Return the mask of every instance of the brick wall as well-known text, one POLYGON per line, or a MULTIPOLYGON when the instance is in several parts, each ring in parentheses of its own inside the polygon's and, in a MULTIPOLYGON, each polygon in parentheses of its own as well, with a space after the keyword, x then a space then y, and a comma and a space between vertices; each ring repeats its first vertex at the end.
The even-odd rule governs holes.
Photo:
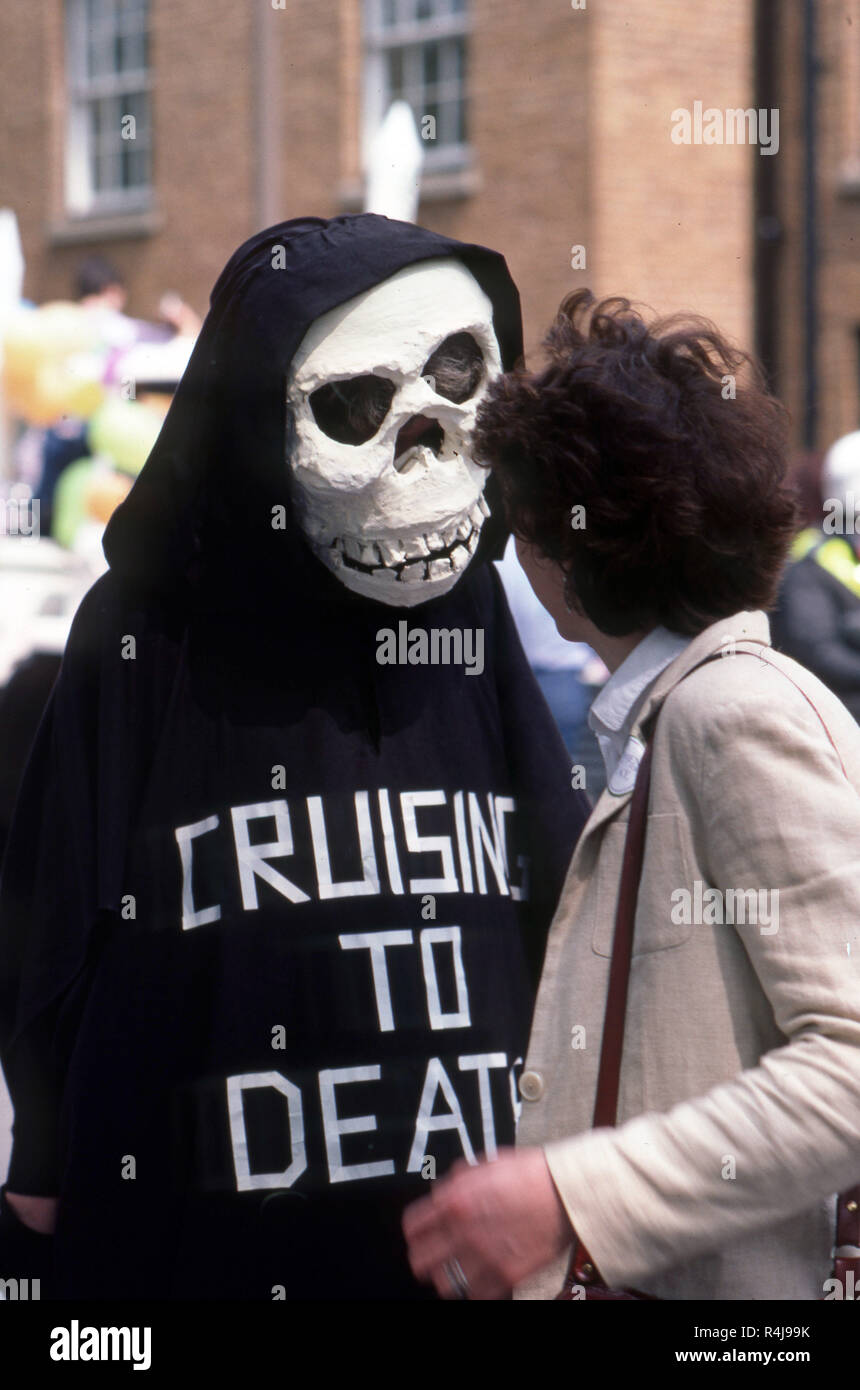
MULTIPOLYGON (((426 226, 502 249, 522 290, 528 348, 534 349, 566 290, 588 283, 599 293, 625 293, 663 312, 684 307, 705 313, 747 346, 753 337, 753 170, 758 151, 744 145, 678 146, 670 140, 672 110, 700 101, 720 109, 752 106, 752 0, 693 5, 685 0, 589 0, 584 12, 561 0, 472 0, 470 120, 478 189, 470 196, 422 202, 419 217, 426 226), (571 270, 570 247, 585 244, 587 270, 571 270)), ((161 291, 173 287, 204 311, 212 284, 232 249, 271 216, 330 215, 345 208, 344 190, 360 173, 361 0, 290 0, 279 10, 266 0, 152 0, 156 204, 161 223, 152 234, 70 246, 50 234, 63 219, 62 160, 64 121, 62 0, 7 0, 0 14, 0 199, 18 212, 28 265, 27 292, 38 300, 68 293, 71 271, 85 249, 102 250, 118 263, 130 282, 132 313, 153 314, 161 291), (261 200, 260 130, 264 128, 277 173, 268 202, 261 200)), ((860 42, 857 0, 821 4, 821 441, 858 423, 855 327, 860 316, 860 199, 848 197, 838 177, 845 155, 846 48, 860 42)), ((784 0, 779 172, 785 238, 780 250, 782 385, 797 421, 802 400, 802 120, 800 0, 784 0)))
POLYGON ((841 434, 860 427, 860 376, 857 335, 860 330, 860 184, 846 181, 849 157, 860 160, 860 114, 854 104, 850 133, 848 126, 850 83, 855 89, 860 82, 860 7, 855 0, 840 0, 819 7, 820 99, 819 150, 820 323, 819 370, 821 393, 818 443, 825 447, 841 434))
POLYGON ((254 228, 253 143, 251 137, 251 47, 248 9, 229 0, 154 0, 152 31, 155 210, 162 226, 154 235, 66 244, 51 233, 63 221, 64 71, 63 5, 60 0, 48 0, 40 7, 30 7, 25 0, 9 0, 0 19, 0 49, 5 55, 0 101, 0 200, 18 214, 27 267, 25 293, 38 300, 69 296, 75 263, 90 250, 107 255, 127 277, 130 290, 129 313, 154 315, 160 294, 170 287, 184 294, 198 310, 205 310, 210 288, 228 255, 254 228))
POLYGON ((624 293, 653 305, 660 312, 689 308, 713 318, 720 328, 750 347, 752 335, 751 222, 752 160, 763 157, 746 145, 678 145, 671 140, 673 110, 692 109, 695 101, 720 110, 752 106, 752 6, 745 1, 693 6, 686 0, 636 0, 621 5, 595 4, 589 102, 594 128, 589 150, 593 182, 593 283, 598 292, 624 293))

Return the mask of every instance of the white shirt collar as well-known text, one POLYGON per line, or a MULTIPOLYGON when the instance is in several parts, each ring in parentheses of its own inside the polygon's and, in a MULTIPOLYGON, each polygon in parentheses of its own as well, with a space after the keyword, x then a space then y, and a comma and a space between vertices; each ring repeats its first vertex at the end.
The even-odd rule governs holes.
POLYGON ((609 790, 617 795, 631 790, 643 749, 639 740, 631 740, 630 736, 636 713, 646 693, 666 667, 688 646, 692 639, 659 626, 642 639, 610 677, 592 704, 588 716, 588 723, 597 739, 605 765, 609 790))

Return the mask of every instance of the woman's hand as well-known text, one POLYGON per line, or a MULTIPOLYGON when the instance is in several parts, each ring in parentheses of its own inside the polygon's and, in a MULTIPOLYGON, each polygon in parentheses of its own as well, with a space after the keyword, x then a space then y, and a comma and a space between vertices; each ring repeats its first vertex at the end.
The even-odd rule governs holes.
POLYGON ((570 1245, 574 1234, 540 1148, 517 1149, 503 1149, 496 1160, 471 1166, 461 1160, 433 1189, 431 1195, 408 1206, 402 1219, 413 1273, 424 1282, 432 1283, 443 1298, 496 1299, 506 1297, 519 1282, 543 1268, 570 1245), (457 1282, 446 1269, 446 1264, 468 1282, 468 1294, 458 1292, 457 1282))

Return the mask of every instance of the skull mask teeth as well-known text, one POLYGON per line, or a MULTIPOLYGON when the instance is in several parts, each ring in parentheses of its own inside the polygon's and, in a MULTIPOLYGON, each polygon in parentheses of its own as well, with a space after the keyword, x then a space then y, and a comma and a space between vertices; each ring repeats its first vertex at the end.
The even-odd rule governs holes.
POLYGON ((313 553, 351 590, 388 604, 412 607, 451 589, 474 556, 489 508, 482 494, 487 474, 469 456, 469 436, 489 379, 502 369, 489 300, 465 266, 452 258, 413 265, 318 319, 308 331, 294 359, 286 393, 294 424, 294 445, 290 457, 297 513, 313 553))

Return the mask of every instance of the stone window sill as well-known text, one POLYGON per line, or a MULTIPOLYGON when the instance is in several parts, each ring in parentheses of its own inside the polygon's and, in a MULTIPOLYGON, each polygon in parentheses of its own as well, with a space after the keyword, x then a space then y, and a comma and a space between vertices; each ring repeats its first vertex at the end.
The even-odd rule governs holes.
POLYGON ((131 239, 151 236, 162 230, 164 223, 164 214, 153 208, 107 213, 97 212, 90 215, 62 217, 48 225, 48 241, 55 246, 70 245, 98 241, 131 239))
POLYGON ((844 163, 839 173, 837 185, 837 192, 840 197, 847 199, 860 199, 860 157, 844 163))
MULTIPOLYGON (((467 199, 478 193, 482 186, 480 175, 475 168, 457 168, 449 170, 433 170, 424 172, 421 181, 420 203, 467 199)), ((363 207, 365 186, 362 179, 354 179, 341 184, 337 194, 343 212, 359 211, 363 207)))

